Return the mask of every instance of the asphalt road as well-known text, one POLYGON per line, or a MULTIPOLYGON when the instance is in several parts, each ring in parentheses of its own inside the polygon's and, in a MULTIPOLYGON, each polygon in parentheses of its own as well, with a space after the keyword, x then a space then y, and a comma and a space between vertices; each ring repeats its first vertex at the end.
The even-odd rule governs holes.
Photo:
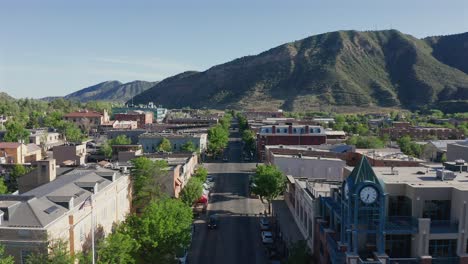
POLYGON ((215 186, 211 193, 207 213, 195 221, 195 229, 188 259, 189 264, 240 264, 248 264, 253 263, 260 264, 267 263, 264 247, 261 242, 259 224, 259 213, 264 211, 265 207, 259 200, 248 196, 248 178, 255 168, 255 163, 245 163, 241 161, 241 144, 239 140, 237 130, 231 132, 229 147, 226 151, 229 161, 205 163, 204 165, 215 178, 215 186), (217 214, 219 220, 217 230, 208 230, 206 222, 207 215, 217 214))

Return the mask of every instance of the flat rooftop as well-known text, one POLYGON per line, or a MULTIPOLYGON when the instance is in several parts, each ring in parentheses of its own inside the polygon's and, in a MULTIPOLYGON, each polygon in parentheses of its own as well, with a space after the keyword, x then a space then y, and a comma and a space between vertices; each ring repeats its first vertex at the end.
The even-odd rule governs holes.
MULTIPOLYGON (((377 177, 382 180, 386 184, 407 184, 418 188, 445 187, 450 187, 461 190, 468 190, 468 172, 453 172, 448 170, 444 170, 444 173, 452 173, 456 176, 453 180, 441 180, 436 178, 436 168, 432 167, 426 167, 423 166, 419 167, 399 167, 393 168, 393 173, 391 167, 372 167, 377 177)), ((440 169, 443 167, 440 164, 440 169)))

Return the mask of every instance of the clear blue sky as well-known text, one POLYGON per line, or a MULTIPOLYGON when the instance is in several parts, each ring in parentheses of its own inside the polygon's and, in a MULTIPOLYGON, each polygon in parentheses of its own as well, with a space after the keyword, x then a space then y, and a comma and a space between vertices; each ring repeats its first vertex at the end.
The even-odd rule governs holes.
POLYGON ((468 32, 468 0, 443 1, 437 0, 307 0, 302 1, 268 0, 184 0, 147 1, 87 0, 70 1, 58 0, 0 0, 0 89, 16 97, 28 97, 61 96, 102 81, 109 80, 131 81, 136 79, 154 81, 188 70, 205 70, 212 66, 246 55, 252 55, 284 43, 300 39, 319 33, 345 29, 368 30, 393 28, 418 37, 468 32))

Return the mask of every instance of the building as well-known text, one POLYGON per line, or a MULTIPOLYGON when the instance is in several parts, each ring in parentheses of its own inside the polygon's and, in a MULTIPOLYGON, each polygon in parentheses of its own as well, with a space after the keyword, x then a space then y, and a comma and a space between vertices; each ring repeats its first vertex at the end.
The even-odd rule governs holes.
POLYGON ((127 163, 131 160, 143 154, 141 145, 112 145, 112 149, 113 159, 118 161, 120 163, 127 163))
POLYGON ((453 161, 461 159, 467 161, 468 161, 468 139, 465 140, 457 143, 451 143, 447 145, 447 161, 453 161))
POLYGON ((137 123, 138 128, 144 128, 149 124, 153 124, 154 114, 152 111, 147 111, 135 110, 133 111, 129 111, 125 113, 118 113, 114 114, 114 119, 118 121, 136 121, 137 123))
POLYGON ((271 163, 279 168, 286 175, 290 175, 295 178, 320 179, 325 179, 335 181, 343 181, 343 170, 346 166, 346 162, 340 159, 313 157, 309 157, 301 155, 290 155, 272 154, 272 158, 271 163))
POLYGON ((346 142, 347 138, 346 132, 342 131, 338 131, 327 129, 325 130, 326 138, 326 143, 329 144, 341 144, 346 142))
POLYGON ((54 180, 19 195, 0 195, 0 240, 5 247, 6 253, 13 256, 16 263, 25 263, 25 259, 34 252, 47 252, 47 241, 62 240, 68 243, 69 252, 73 255, 82 250, 85 245, 89 245, 92 223, 106 234, 110 233, 114 224, 122 222, 130 211, 130 177, 119 172, 98 168, 100 169, 76 169, 58 177, 54 180))
POLYGON ((63 138, 61 134, 57 132, 49 131, 46 129, 37 129, 35 130, 30 130, 30 134, 31 133, 29 138, 31 143, 41 146, 42 146, 47 150, 48 150, 55 146, 63 144, 63 138))
POLYGON ((282 110, 277 110, 279 111, 246 111, 241 113, 246 117, 247 120, 262 120, 268 118, 283 118, 284 116, 284 114, 282 110))
POLYGON ((53 148, 53 156, 56 161, 57 165, 68 165, 79 166, 85 164, 86 160, 86 144, 70 144, 68 145, 57 146, 53 148))
POLYGON ((117 130, 113 129, 115 130, 110 130, 106 132, 107 136, 109 140, 114 139, 119 136, 121 135, 125 136, 131 140, 131 144, 138 144, 139 140, 139 136, 147 132, 145 129, 138 129, 130 130, 126 129, 122 130, 117 130))
POLYGON ((409 122, 393 122, 393 127, 387 128, 382 128, 380 131, 381 136, 388 135, 391 140, 396 140, 404 136, 409 136, 413 139, 422 140, 433 138, 441 140, 454 139, 462 139, 464 136, 460 130, 449 128, 431 127, 427 127, 411 126, 409 122))
POLYGON ((168 114, 168 110, 165 108, 155 106, 155 104, 151 102, 147 104, 149 105, 130 106, 124 107, 116 107, 112 108, 112 113, 115 117, 116 114, 125 113, 132 111, 136 111, 151 112, 153 113, 153 120, 158 123, 161 123, 165 119, 167 114, 168 114))
POLYGON ((440 162, 441 162, 444 155, 446 155, 447 149, 447 145, 460 142, 460 140, 430 140, 432 141, 418 143, 422 145, 423 145, 422 153, 420 158, 422 158, 429 161, 440 162))
POLYGON ((77 125, 82 131, 88 132, 93 130, 97 131, 97 130, 101 124, 109 122, 109 115, 105 109, 102 113, 94 111, 90 111, 86 109, 75 112, 72 112, 67 114, 63 117, 65 121, 71 122, 77 125))
POLYGON ((19 164, 30 163, 42 159, 42 152, 40 147, 35 144, 31 143, 26 145, 21 143, 13 142, 0 142, 0 163, 19 164))
POLYGON ((265 146, 270 145, 320 145, 326 143, 326 137, 325 130, 320 126, 298 125, 274 125, 270 126, 262 126, 259 131, 257 135, 257 149, 258 159, 262 161, 265 159, 265 146))
POLYGON ((176 152, 178 151, 182 151, 182 147, 188 142, 191 141, 196 148, 203 152, 207 147, 207 134, 203 133, 199 134, 180 134, 158 133, 146 133, 139 136, 139 142, 143 147, 144 153, 152 153, 156 152, 159 145, 164 138, 168 139, 172 145, 172 151, 176 152))
POLYGON ((101 124, 100 129, 102 131, 107 131, 116 129, 117 130, 130 130, 137 129, 138 127, 138 122, 136 121, 125 121, 111 120, 111 121, 101 124))
POLYGON ((467 263, 468 240, 464 231, 468 228, 468 212, 467 208, 468 192, 467 172, 457 172, 427 167, 400 167, 396 169, 387 167, 372 167, 364 156, 339 188, 331 188, 329 195, 320 197, 320 217, 316 219, 315 227, 314 246, 318 263, 467 263))

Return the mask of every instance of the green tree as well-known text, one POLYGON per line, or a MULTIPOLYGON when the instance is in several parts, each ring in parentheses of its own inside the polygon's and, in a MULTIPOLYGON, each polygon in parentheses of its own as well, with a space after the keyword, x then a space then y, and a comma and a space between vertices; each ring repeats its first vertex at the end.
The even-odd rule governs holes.
POLYGON ((113 153, 112 146, 109 140, 105 142, 104 142, 101 147, 100 149, 100 153, 105 156, 105 157, 109 159, 112 158, 113 153))
POLYGON ((167 138, 163 138, 159 144, 157 148, 157 151, 162 152, 170 152, 172 151, 172 147, 171 143, 167 138))
POLYGON ((208 174, 208 170, 205 168, 201 166, 199 166, 195 171, 192 177, 194 177, 200 179, 201 182, 205 182, 207 178, 208 174))
POLYGON ((256 172, 252 180, 254 187, 252 188, 252 192, 260 196, 261 200, 266 199, 268 203, 269 214, 271 211, 271 201, 284 191, 286 179, 282 171, 279 170, 276 166, 270 165, 259 165, 256 170, 256 172))
POLYGON ((110 141, 110 143, 112 146, 115 145, 127 145, 131 144, 131 139, 124 135, 120 135, 110 141))
POLYGON ((25 129, 24 125, 18 122, 14 121, 8 121, 5 126, 6 128, 6 132, 3 140, 6 142, 18 142, 23 139, 23 142, 28 143, 29 141, 29 135, 30 135, 29 131, 25 129))
MULTIPOLYGON (((8 193, 8 189, 7 186, 6 186, 3 178, 0 178, 0 194, 6 194, 8 193)), ((1 261, 0 263, 1 264, 1 261)))
POLYGON ((242 134, 242 139, 244 142, 244 149, 249 152, 255 150, 256 138, 256 134, 251 130, 244 130, 242 134))
POLYGON ((203 191, 203 185, 200 179, 199 178, 191 177, 183 189, 180 196, 181 200, 188 206, 192 206, 201 196, 203 191))
MULTIPOLYGON (((136 262, 135 257, 134 257, 139 247, 139 245, 136 240, 127 233, 123 232, 124 228, 118 227, 114 233, 112 233, 107 237, 99 244, 98 256, 97 263, 120 264, 131 264, 136 262)), ((125 226, 125 223, 121 224, 125 226)))
POLYGON ((74 124, 64 121, 63 121, 58 124, 59 126, 59 131, 63 133, 67 142, 75 142, 80 143, 84 140, 84 136, 81 130, 74 124))
POLYGON ((306 264, 310 263, 311 255, 310 251, 305 240, 300 240, 293 245, 290 251, 290 253, 286 262, 286 264, 306 264))
POLYGON ((198 149, 193 142, 189 140, 190 141, 188 141, 184 144, 181 146, 181 150, 189 152, 197 152, 198 150, 198 149))
POLYGON ((30 255, 26 260, 26 264, 44 264, 48 263, 55 264, 74 264, 76 259, 69 254, 68 247, 68 243, 62 240, 53 240, 55 241, 50 241, 48 247, 48 251, 44 252, 40 251, 30 255))
POLYGON ((220 125, 216 125, 208 130, 208 140, 209 142, 208 147, 208 151, 216 155, 221 153, 223 149, 227 146, 229 140, 229 136, 228 131, 227 131, 220 125))
POLYGON ((1 243, 0 246, 0 264, 14 264, 14 258, 11 256, 6 254, 5 251, 4 247, 1 243))
POLYGON ((30 172, 32 170, 20 164, 15 164, 9 173, 10 178, 10 182, 9 186, 10 188, 10 192, 13 192, 17 190, 17 179, 22 176, 30 172))
POLYGON ((182 201, 175 199, 164 198, 157 201, 150 202, 148 206, 140 217, 130 216, 128 220, 130 227, 131 237, 135 239, 140 246, 139 255, 142 259, 144 263, 173 263, 176 251, 180 247, 187 247, 190 242, 190 236, 193 217, 191 208, 185 205, 182 201))
POLYGON ((160 188, 160 177, 166 173, 167 166, 167 162, 163 160, 159 160, 153 161, 145 157, 140 157, 132 160, 131 162, 133 166, 131 175, 133 184, 133 206, 135 210, 141 209, 151 201, 161 198, 162 194, 160 188))

